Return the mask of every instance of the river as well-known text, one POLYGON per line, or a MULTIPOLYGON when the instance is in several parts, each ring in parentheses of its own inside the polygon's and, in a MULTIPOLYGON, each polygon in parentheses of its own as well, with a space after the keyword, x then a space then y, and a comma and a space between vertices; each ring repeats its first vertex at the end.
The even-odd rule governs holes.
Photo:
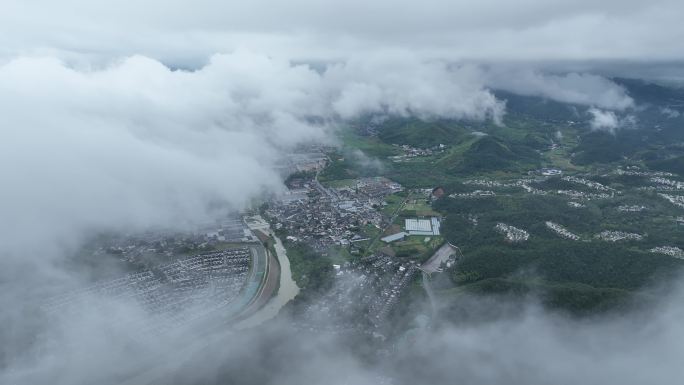
POLYGON ((274 247, 276 251, 278 261, 280 265, 280 271, 279 288, 277 294, 273 297, 259 310, 247 318, 237 323, 234 327, 238 330, 256 326, 275 317, 283 306, 293 299, 298 294, 300 289, 292 278, 290 263, 286 253, 286 250, 281 241, 271 230, 267 222, 263 220, 260 216, 250 218, 247 223, 251 230, 259 230, 273 237, 275 241, 274 247))

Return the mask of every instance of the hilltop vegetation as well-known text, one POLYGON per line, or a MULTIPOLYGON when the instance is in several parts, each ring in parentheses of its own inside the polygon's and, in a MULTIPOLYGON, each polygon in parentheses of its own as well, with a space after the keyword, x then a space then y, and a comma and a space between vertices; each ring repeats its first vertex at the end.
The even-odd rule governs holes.
POLYGON ((460 162, 453 164, 449 169, 457 173, 468 174, 472 174, 480 172, 505 171, 521 171, 539 166, 539 154, 531 148, 523 144, 513 143, 507 144, 499 138, 488 135, 480 138, 471 144, 460 156, 460 162))
POLYGON ((467 131, 459 123, 452 121, 439 120, 431 121, 426 121, 415 118, 391 118, 379 125, 378 132, 378 138, 382 141, 390 144, 409 145, 413 147, 419 147, 423 148, 436 146, 440 144, 454 144, 460 142, 467 131))
MULTIPOLYGON (((375 126, 376 135, 362 135, 357 132, 357 127, 345 129, 341 134, 345 144, 345 148, 358 150, 382 163, 382 174, 408 187, 427 187, 452 182, 463 176, 493 173, 517 173, 540 167, 541 163, 540 148, 545 148, 550 142, 547 134, 525 132, 524 124, 520 128, 487 126, 488 133, 477 131, 473 125, 467 127, 460 123, 452 121, 422 121, 415 118, 393 118, 375 126), (447 150, 438 152, 431 156, 417 157, 398 162, 389 158, 403 153, 401 145, 422 149, 430 149, 443 144, 447 150)), ((342 157, 337 157, 331 166, 321 175, 324 180, 342 179, 369 174, 364 164, 355 164, 348 159, 337 161, 342 157)))
POLYGON ((652 169, 661 171, 674 173, 684 177, 684 156, 678 156, 673 158, 658 160, 647 162, 647 165, 652 169))
MULTIPOLYGON (((433 207, 445 215, 441 230, 444 237, 451 243, 459 246, 464 257, 450 272, 451 281, 459 290, 450 289, 445 292, 455 294, 469 292, 483 294, 504 293, 520 295, 535 294, 547 305, 578 313, 584 313, 626 304, 637 291, 645 287, 667 281, 680 274, 684 266, 683 260, 649 252, 649 248, 667 244, 684 248, 684 241, 680 236, 671 206, 653 194, 633 189, 639 180, 627 180, 618 175, 598 178, 607 185, 629 187, 623 194, 614 198, 585 202, 585 207, 569 208, 567 199, 561 196, 528 194, 510 191, 504 195, 486 198, 466 199, 442 198, 433 207), (527 242, 510 242, 493 229, 499 221, 526 230, 531 235, 527 242), (605 230, 616 230, 644 234, 644 239, 613 242, 597 240, 594 235, 605 230), (546 220, 558 223, 579 236, 581 240, 564 239, 546 226, 546 220), (638 213, 619 211, 619 206, 647 204, 647 212, 638 213)), ((535 184, 537 188, 549 190, 579 188, 577 184, 556 178, 535 184)))

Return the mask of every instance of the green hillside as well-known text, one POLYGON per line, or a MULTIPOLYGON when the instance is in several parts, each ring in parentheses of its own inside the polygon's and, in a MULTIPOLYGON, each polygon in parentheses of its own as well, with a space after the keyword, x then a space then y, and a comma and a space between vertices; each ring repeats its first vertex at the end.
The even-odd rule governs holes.
POLYGON ((540 163, 540 154, 530 146, 490 135, 478 136, 470 134, 467 138, 453 148, 444 156, 435 162, 435 167, 442 169, 444 173, 457 176, 462 176, 494 172, 517 172, 539 167, 540 163))
POLYGON ((513 143, 506 143, 501 139, 491 136, 484 136, 470 145, 470 146, 461 156, 461 160, 458 164, 451 165, 450 169, 456 172, 466 174, 482 172, 503 171, 521 171, 538 166, 540 161, 538 153, 526 145, 513 143))
POLYGON ((655 170, 669 172, 684 176, 684 156, 678 156, 672 158, 647 162, 648 167, 655 170))
POLYGON ((382 124, 378 132, 378 138, 384 142, 390 144, 409 145, 414 147, 425 148, 436 146, 440 144, 451 144, 459 142, 467 132, 457 122, 440 120, 436 121, 426 121, 415 118, 391 118, 382 124))

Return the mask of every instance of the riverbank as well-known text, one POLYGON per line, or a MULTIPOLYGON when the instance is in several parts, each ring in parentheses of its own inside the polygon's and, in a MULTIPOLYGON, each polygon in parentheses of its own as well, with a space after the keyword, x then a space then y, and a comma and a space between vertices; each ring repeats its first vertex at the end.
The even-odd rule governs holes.
MULTIPOLYGON (((259 216, 248 218, 247 223, 251 230, 259 230, 274 240, 273 248, 274 248, 278 265, 280 270, 277 293, 259 310, 247 318, 237 323, 235 326, 238 330, 256 326, 275 317, 282 308, 298 294, 300 289, 292 278, 292 274, 289 260, 284 246, 281 240, 272 232, 268 223, 259 216)), ((272 252, 268 251, 269 255, 272 252)))

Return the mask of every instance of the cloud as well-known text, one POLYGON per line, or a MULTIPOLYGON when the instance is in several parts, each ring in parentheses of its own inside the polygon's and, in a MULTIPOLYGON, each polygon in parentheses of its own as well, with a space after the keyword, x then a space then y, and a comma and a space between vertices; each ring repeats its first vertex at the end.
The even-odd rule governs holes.
MULTIPOLYGON (((280 154, 303 142, 326 140, 326 126, 312 124, 305 118, 316 111, 318 99, 308 94, 320 84, 320 75, 309 68, 248 53, 214 56, 206 66, 194 71, 171 70, 156 60, 140 56, 129 57, 103 66, 77 69, 53 58, 17 58, 0 65, 0 136, 0 170, 3 180, 0 196, 0 305, 4 310, 0 315, 4 327, 0 333, 0 371, 2 375, 51 370, 60 365, 64 376, 53 380, 66 384, 79 383, 93 373, 84 367, 98 368, 105 378, 136 363, 125 356, 127 349, 146 348, 144 341, 132 342, 129 322, 111 324, 112 319, 130 320, 146 316, 133 301, 94 298, 99 307, 83 305, 77 315, 46 321, 36 307, 44 300, 65 290, 81 288, 88 284, 87 263, 95 263, 97 273, 112 268, 92 255, 83 266, 68 264, 87 238, 106 232, 134 233, 151 228, 183 230, 231 211, 240 210, 261 193, 282 189, 281 177, 273 170, 280 154), (120 368, 105 369, 116 356, 120 368), (66 367, 62 358, 82 363, 66 367), (24 360, 39 362, 23 366, 24 360), (103 353, 112 348, 112 356, 103 353)), ((38 372, 40 381, 27 380, 18 383, 42 383, 53 382, 38 372)), ((161 352, 163 347, 151 344, 150 351, 161 352)))
POLYGON ((55 245, 88 231, 142 228, 158 224, 181 225, 207 216, 206 203, 220 203, 228 209, 239 209, 264 189, 277 189, 280 182, 271 169, 279 151, 303 142, 325 140, 326 128, 308 118, 319 117, 326 121, 351 118, 368 113, 499 120, 504 106, 465 69, 450 70, 443 64, 403 58, 399 63, 389 60, 337 64, 320 73, 307 66, 240 51, 230 55, 214 55, 205 67, 194 71, 172 70, 155 60, 137 55, 101 68, 75 69, 51 58, 18 58, 0 66, 0 80, 4 139, 0 145, 0 158, 6 187, 0 193, 0 206, 9 220, 0 223, 4 252, 26 253, 26 244, 55 245))
POLYGON ((587 73, 579 73, 573 72, 562 74, 545 73, 541 71, 522 68, 494 67, 487 72, 486 84, 491 87, 523 95, 547 98, 558 102, 594 106, 605 109, 622 110, 634 107, 634 101, 628 94, 625 88, 604 77, 587 73))
MULTIPOLYGON (((264 384, 283 383, 352 383, 441 384, 461 383, 468 384, 574 384, 578 381, 590 384, 613 383, 628 384, 669 384, 684 373, 677 361, 684 351, 679 342, 684 334, 684 328, 679 321, 684 313, 680 300, 684 291, 680 287, 666 293, 658 291, 662 298, 646 308, 584 319, 572 319, 563 314, 544 311, 532 297, 524 300, 461 296, 457 303, 458 313, 442 316, 428 328, 418 328, 396 338, 389 353, 379 357, 373 357, 374 365, 368 365, 355 349, 362 345, 350 336, 338 336, 279 328, 265 332, 291 336, 287 338, 267 336, 262 347, 255 343, 239 344, 248 348, 238 353, 211 350, 196 359, 197 363, 210 361, 219 353, 219 361, 232 364, 211 366, 191 383, 218 383, 225 381, 251 383, 248 379, 262 370, 250 364, 251 358, 268 356, 271 370, 257 382, 264 384)), ((421 303, 416 303, 411 308, 421 309, 421 303)))
POLYGON ((606 131, 611 133, 615 133, 615 131, 619 126, 619 120, 615 112, 611 111, 603 110, 596 108, 590 108, 588 111, 592 118, 590 125, 593 130, 606 131))
POLYGON ((209 216, 208 203, 221 204, 227 210, 242 209, 251 197, 266 189, 277 189, 281 182, 271 169, 278 149, 323 137, 324 129, 309 124, 302 118, 316 106, 304 91, 319 81, 318 75, 310 70, 248 54, 239 54, 232 56, 215 56, 208 65, 197 71, 172 71, 155 60, 134 56, 105 68, 86 71, 74 70, 53 59, 16 59, 0 67, 0 100, 3 119, 3 139, 0 143, 0 161, 6 187, 0 191, 0 210, 4 215, 0 223, 2 252, 24 256, 30 248, 49 249, 66 244, 88 232, 127 229, 131 230, 160 225, 181 227, 209 216))
POLYGON ((148 0, 145 7, 131 0, 95 5, 85 0, 37 1, 6 0, 0 22, 0 53, 10 57, 19 54, 59 54, 77 60, 77 56, 96 58, 142 54, 179 66, 186 65, 198 66, 211 54, 244 48, 302 59, 334 60, 356 54, 366 55, 388 48, 400 48, 424 55, 454 59, 505 60, 579 60, 632 59, 669 60, 684 59, 681 48, 674 44, 662 44, 663 41, 680 41, 684 36, 684 28, 678 20, 684 6, 677 0, 635 1, 607 1, 527 0, 513 4, 504 0, 468 1, 429 0, 425 2, 405 1, 367 1, 298 0, 285 3, 269 0, 236 3, 201 0, 192 2, 148 0))
MULTIPOLYGON (((681 298, 684 293, 679 287, 669 291, 649 292, 660 297, 647 307, 589 318, 575 319, 542 309, 532 297, 523 300, 462 295, 454 304, 458 312, 433 319, 429 327, 418 327, 393 339, 384 354, 364 355, 365 348, 383 346, 377 341, 370 342, 368 335, 343 332, 333 333, 318 331, 313 327, 297 328, 284 319, 259 328, 242 332, 217 332, 189 341, 178 335, 152 339, 130 345, 127 350, 117 343, 114 350, 99 329, 92 330, 95 341, 89 341, 82 348, 100 347, 101 350, 86 351, 102 360, 97 367, 82 367, 76 372, 66 372, 58 366, 44 368, 44 372, 23 372, 9 378, 32 379, 34 384, 50 377, 52 383, 112 383, 121 378, 132 384, 148 381, 167 384, 218 384, 228 382, 238 384, 375 384, 379 383, 408 384, 422 383, 451 384, 456 379, 463 384, 573 384, 577 383, 670 384, 684 373, 679 361, 684 349, 679 342, 684 334, 684 328, 679 321, 684 314, 681 298), (128 357, 156 357, 151 354, 160 354, 152 371, 130 376, 126 371, 134 364, 128 357)), ((321 325, 329 326, 336 321, 326 318, 321 325)), ((426 311, 419 302, 410 307, 426 311)))
MULTIPOLYGON (((684 310, 680 304, 682 294, 681 287, 671 293, 654 307, 628 313, 573 320, 561 314, 548 313, 528 302, 516 311, 503 312, 493 319, 480 319, 476 322, 462 324, 458 327, 449 326, 436 331, 423 332, 410 348, 399 352, 404 357, 399 361, 418 369, 406 374, 405 383, 427 379, 429 383, 452 383, 454 378, 465 384, 572 384, 576 383, 665 384, 682 375, 684 371, 676 361, 683 348, 676 342, 681 340, 684 330, 678 320, 684 310)), ((472 306, 476 314, 487 308, 487 300, 464 299, 462 310, 472 306)), ((490 307, 498 305, 511 310, 513 305, 509 300, 506 304, 489 303, 490 307)))
POLYGON ((369 60, 353 59, 344 64, 333 65, 325 71, 325 77, 332 87, 339 90, 339 97, 333 102, 333 108, 343 119, 366 113, 377 112, 402 116, 416 116, 425 118, 444 117, 448 118, 481 120, 490 119, 500 123, 506 106, 484 87, 479 69, 472 66, 449 67, 445 62, 421 60, 412 55, 400 54, 374 56, 369 60))
MULTIPOLYGON (((0 146, 0 172, 4 182, 0 194, 0 306, 5 309, 0 320, 6 327, 1 334, 0 364, 26 383, 93 383, 133 370, 140 350, 153 355, 187 345, 190 335, 161 341, 131 340, 131 323, 148 316, 135 302, 98 296, 90 300, 99 307, 83 305, 76 314, 47 322, 35 307, 47 297, 64 290, 83 288, 89 278, 67 263, 88 238, 103 233, 134 233, 149 229, 184 230, 212 218, 245 208, 257 196, 283 188, 280 177, 274 170, 281 156, 301 143, 332 142, 328 134, 330 125, 369 113, 476 119, 500 119, 504 107, 468 68, 453 69, 442 62, 427 61, 402 54, 386 60, 381 57, 343 62, 321 69, 246 51, 211 56, 205 65, 193 70, 172 69, 153 58, 138 55, 103 62, 70 64, 53 57, 18 57, 0 64, 0 113, 3 117, 0 146), (66 365, 63 359, 75 363, 64 370, 64 376, 55 378, 54 369, 66 365)), ((359 153, 353 159, 377 167, 382 166, 359 153)))
POLYGON ((355 149, 350 151, 346 151, 343 155, 347 158, 358 167, 362 170, 369 175, 377 175, 381 173, 386 169, 382 161, 377 158, 371 157, 367 155, 362 151, 358 149, 355 149))
POLYGON ((661 109, 660 107, 660 112, 668 118, 671 119, 677 118, 681 116, 681 112, 675 109, 667 107, 662 107, 661 109))
POLYGON ((562 141, 563 137, 563 135, 561 131, 559 130, 557 130, 554 135, 555 139, 559 141, 562 141))

